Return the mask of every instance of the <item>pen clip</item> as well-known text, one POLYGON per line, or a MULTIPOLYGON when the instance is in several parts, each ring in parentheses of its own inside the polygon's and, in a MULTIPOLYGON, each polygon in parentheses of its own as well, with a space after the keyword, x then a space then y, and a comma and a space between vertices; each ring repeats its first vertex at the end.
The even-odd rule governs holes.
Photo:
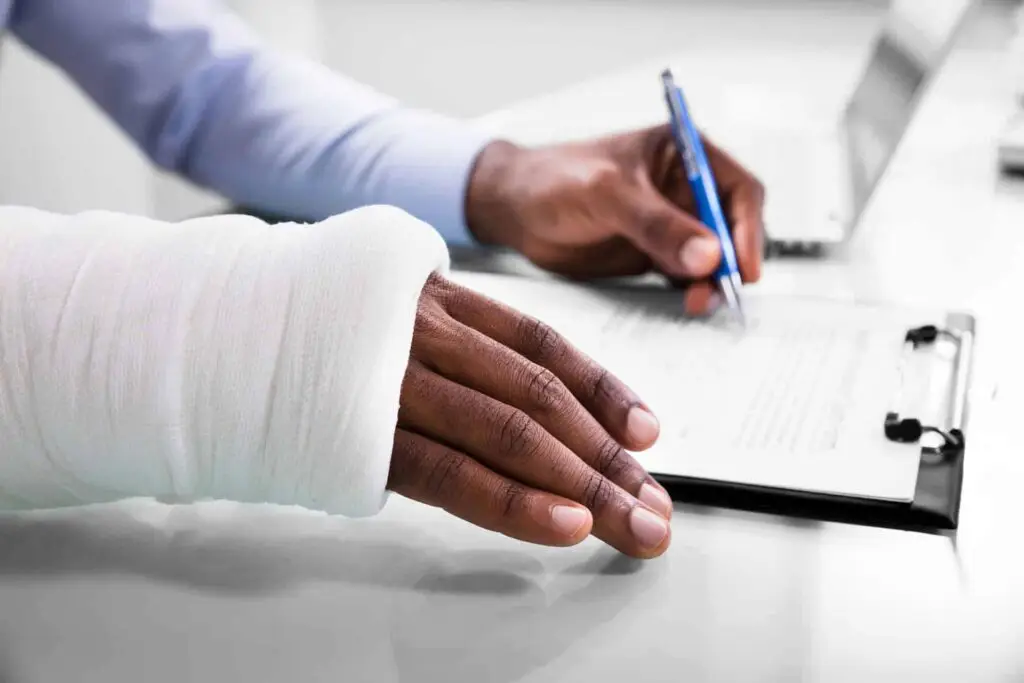
POLYGON ((686 116, 686 105, 681 89, 677 86, 670 70, 666 69, 662 73, 666 102, 672 118, 670 127, 682 162, 685 174, 691 183, 701 183, 701 174, 694 151, 694 142, 689 139, 689 132, 685 124, 686 116))

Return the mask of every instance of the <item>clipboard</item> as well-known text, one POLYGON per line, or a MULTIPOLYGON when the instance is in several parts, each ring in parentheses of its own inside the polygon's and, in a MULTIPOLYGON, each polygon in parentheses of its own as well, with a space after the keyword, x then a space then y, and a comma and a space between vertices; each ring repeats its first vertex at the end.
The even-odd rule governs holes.
MULTIPOLYGON (((655 465, 648 468, 650 475, 662 484, 677 503, 744 510, 808 519, 931 532, 954 530, 958 527, 964 464, 969 393, 977 321, 970 314, 941 312, 931 321, 927 315, 912 321, 913 327, 904 328, 904 362, 944 345, 953 357, 942 367, 945 394, 941 414, 919 415, 912 406, 902 406, 900 396, 880 399, 876 425, 880 444, 885 440, 906 445, 919 444, 920 451, 913 497, 909 502, 836 493, 815 492, 775 485, 760 485, 718 478, 700 478, 660 472, 655 465)), ((470 258, 452 258, 456 270, 537 281, 527 267, 517 267, 516 258, 501 254, 472 254, 470 258)), ((606 282, 588 289, 633 297, 662 296, 666 293, 663 283, 655 287, 636 279, 630 282, 606 282)))
POLYGON ((896 409, 879 416, 879 433, 887 439, 901 443, 921 443, 929 433, 938 436, 939 444, 922 444, 914 497, 909 503, 839 496, 651 473, 677 502, 813 519, 918 531, 949 531, 958 528, 966 445, 968 402, 976 329, 975 317, 964 313, 950 313, 941 325, 927 325, 907 330, 904 353, 913 355, 945 338, 955 344, 955 355, 951 365, 946 417, 943 425, 928 425, 912 415, 902 415, 896 409))

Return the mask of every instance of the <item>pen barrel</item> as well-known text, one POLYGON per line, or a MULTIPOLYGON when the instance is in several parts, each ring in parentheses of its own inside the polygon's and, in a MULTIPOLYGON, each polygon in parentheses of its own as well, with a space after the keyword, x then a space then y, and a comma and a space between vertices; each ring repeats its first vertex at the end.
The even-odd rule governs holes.
POLYGON ((666 99, 670 112, 672 133, 697 206, 697 214, 700 220, 716 234, 720 245, 721 257, 717 277, 727 277, 739 272, 738 260, 731 235, 721 204, 712 170, 698 132, 692 121, 682 91, 666 79, 666 99))

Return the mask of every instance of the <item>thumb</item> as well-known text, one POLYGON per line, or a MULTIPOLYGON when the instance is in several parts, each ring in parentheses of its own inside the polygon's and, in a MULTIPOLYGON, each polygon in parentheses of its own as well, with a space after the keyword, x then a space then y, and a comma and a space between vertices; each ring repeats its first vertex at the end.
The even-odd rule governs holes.
POLYGON ((637 248, 645 253, 668 275, 690 279, 703 279, 712 275, 718 267, 721 257, 721 249, 717 238, 713 232, 696 218, 676 206, 652 187, 645 191, 638 193, 635 199, 635 213, 638 218, 627 230, 625 235, 637 248))

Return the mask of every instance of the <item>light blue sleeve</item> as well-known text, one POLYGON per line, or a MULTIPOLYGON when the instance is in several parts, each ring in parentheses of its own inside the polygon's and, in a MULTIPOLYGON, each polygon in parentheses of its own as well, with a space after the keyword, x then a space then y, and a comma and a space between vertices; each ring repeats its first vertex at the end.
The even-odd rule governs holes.
POLYGON ((161 167, 178 172, 236 202, 263 211, 316 220, 367 204, 396 205, 436 227, 450 244, 472 241, 464 220, 467 183, 477 155, 490 139, 462 123, 427 112, 412 110, 313 61, 278 53, 259 41, 242 22, 215 0, 19 0, 14 7, 10 28, 28 46, 66 71, 161 167))

